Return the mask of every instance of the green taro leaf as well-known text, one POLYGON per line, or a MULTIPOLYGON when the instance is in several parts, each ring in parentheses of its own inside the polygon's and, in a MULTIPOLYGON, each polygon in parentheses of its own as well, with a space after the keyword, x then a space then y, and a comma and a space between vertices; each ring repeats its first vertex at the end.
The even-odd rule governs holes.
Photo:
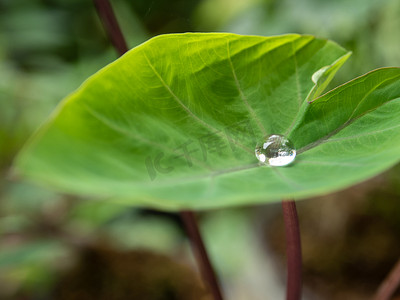
POLYGON ((250 36, 216 33, 211 34, 189 33, 158 36, 135 48, 91 77, 74 93, 65 99, 50 119, 43 125, 21 153, 16 164, 20 174, 68 192, 101 197, 128 204, 152 206, 165 209, 206 208, 274 201, 283 198, 302 198, 340 189, 370 177, 395 164, 400 159, 400 68, 387 68, 373 71, 320 96, 336 72, 351 54, 331 41, 310 36, 293 34, 273 37, 250 36), (288 167, 272 167, 259 165, 254 153, 255 146, 271 133, 288 136, 299 152, 295 162, 288 167))

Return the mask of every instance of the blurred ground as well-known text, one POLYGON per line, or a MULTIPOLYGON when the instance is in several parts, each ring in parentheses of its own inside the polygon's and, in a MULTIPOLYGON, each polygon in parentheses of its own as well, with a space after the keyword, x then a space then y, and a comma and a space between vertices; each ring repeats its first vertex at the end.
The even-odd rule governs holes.
MULTIPOLYGON (((110 276, 104 272, 110 268, 117 274, 127 267, 126 274, 133 280, 146 279, 141 295, 131 299, 207 299, 195 272, 194 262, 180 226, 174 217, 61 195, 10 178, 10 168, 13 158, 29 136, 54 108, 60 100, 75 89, 89 76, 116 58, 90 1, 72 0, 0 0, 0 299, 65 299, 65 291, 71 285, 89 283, 87 292, 80 290, 79 299, 89 299, 91 278, 95 275, 117 290, 136 287, 125 282, 126 277, 110 276), (105 269, 89 269, 103 264, 105 269), (162 282, 158 289, 154 282, 162 282)), ((400 66, 400 2, 396 0, 355 0, 351 1, 303 0, 167 0, 114 0, 113 5, 130 47, 137 45, 156 34, 191 31, 225 31, 246 34, 274 35, 292 32, 313 34, 333 40, 353 52, 353 56, 338 74, 331 86, 337 85, 375 68, 386 66, 400 66)), ((305 268, 305 299, 367 299, 399 257, 400 249, 400 175, 398 166, 381 176, 342 192, 298 203, 302 233, 305 268)), ((283 299, 285 274, 282 219, 279 204, 254 208, 241 208, 201 213, 201 223, 210 252, 223 282, 227 300, 283 299)))
MULTIPOLYGON (((400 168, 396 167, 392 170, 372 179, 343 191, 325 196, 298 202, 297 206, 300 221, 304 267, 304 280, 311 299, 369 299, 373 295, 380 283, 399 258, 400 242, 400 215, 398 175, 400 168)), ((278 259, 284 265, 285 257, 285 241, 281 238, 284 234, 282 216, 278 214, 269 221, 266 228, 266 244, 272 249, 278 259)))
POLYGON ((156 254, 146 251, 119 252, 103 246, 94 248, 85 248, 81 251, 79 264, 67 274, 63 276, 56 286, 52 296, 54 299, 67 300, 107 300, 112 299, 116 300, 135 299, 155 299, 208 300, 212 300, 207 295, 199 279, 193 271, 188 267, 173 261, 165 255, 156 254))

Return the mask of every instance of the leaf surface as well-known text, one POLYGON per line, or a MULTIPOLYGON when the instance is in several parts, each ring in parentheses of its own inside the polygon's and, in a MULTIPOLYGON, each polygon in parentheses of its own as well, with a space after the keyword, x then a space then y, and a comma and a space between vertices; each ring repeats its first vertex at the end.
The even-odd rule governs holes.
POLYGON ((333 42, 311 36, 289 35, 271 37, 189 33, 159 36, 135 48, 91 77, 74 93, 65 99, 50 119, 43 125, 21 153, 17 161, 17 169, 21 174, 68 192, 106 197, 129 204, 152 206, 165 209, 206 208, 273 201, 289 197, 298 199, 339 189, 368 178, 396 163, 400 156, 400 119, 399 115, 400 73, 398 67, 376 70, 341 86, 324 95, 320 96, 336 72, 348 57, 349 53, 333 42), (271 134, 281 134, 289 137, 299 152, 295 162, 287 167, 275 168, 259 165, 254 153, 255 145, 271 134))

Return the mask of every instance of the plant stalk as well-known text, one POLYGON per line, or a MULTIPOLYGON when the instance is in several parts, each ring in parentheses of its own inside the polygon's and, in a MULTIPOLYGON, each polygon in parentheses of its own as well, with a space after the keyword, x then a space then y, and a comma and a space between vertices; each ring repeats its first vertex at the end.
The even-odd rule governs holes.
POLYGON ((180 213, 182 220, 184 224, 194 252, 203 278, 207 284, 213 296, 214 300, 222 300, 222 293, 221 293, 216 275, 209 258, 197 223, 195 215, 192 211, 181 211, 180 213))
POLYGON ((283 216, 285 224, 286 242, 287 264, 287 281, 286 300, 297 300, 301 299, 302 283, 302 260, 301 245, 300 232, 297 212, 295 202, 292 200, 283 200, 282 202, 283 216))
POLYGON ((376 293, 373 299, 376 300, 389 300, 395 292, 398 287, 399 287, 400 283, 400 258, 393 268, 381 284, 376 293))
MULTIPOLYGON (((216 276, 210 261, 201 236, 194 213, 191 211, 182 211, 180 215, 187 232, 189 238, 197 260, 203 278, 208 285, 215 300, 223 300, 222 296, 216 276)), ((93 0, 99 16, 108 35, 114 47, 121 56, 128 51, 128 47, 109 0, 93 0)))
POLYGON ((110 40, 120 56, 121 56, 128 51, 128 47, 117 20, 109 0, 93 0, 99 16, 107 33, 110 40))

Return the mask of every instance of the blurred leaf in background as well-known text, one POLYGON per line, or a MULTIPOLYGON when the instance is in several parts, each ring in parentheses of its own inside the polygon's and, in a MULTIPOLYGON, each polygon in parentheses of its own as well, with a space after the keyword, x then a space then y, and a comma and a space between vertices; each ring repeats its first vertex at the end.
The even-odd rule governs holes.
MULTIPOLYGON (((131 10, 135 12, 139 20, 150 34, 152 36, 164 33, 168 33, 192 31, 196 30, 192 16, 193 12, 199 4, 200 6, 202 2, 201 0, 175 0, 171 1, 157 0, 137 0, 133 1, 120 1, 126 3, 130 6, 131 10)), ((116 5, 119 2, 115 2, 116 5)), ((133 34, 137 36, 137 33, 133 34)))
MULTIPOLYGON (((76 242, 106 240, 124 250, 144 248, 170 255, 182 257, 182 234, 170 218, 146 217, 136 211, 122 207, 73 199, 33 186, 8 179, 10 165, 14 156, 28 137, 63 98, 78 87, 87 77, 116 58, 116 53, 112 48, 97 16, 91 1, 71 0, 1 0, 0 5, 0 232, 0 299, 15 299, 20 290, 33 290, 39 286, 39 294, 51 286, 57 270, 73 263, 77 249, 76 242)), ((331 84, 333 86, 380 66, 400 66, 400 2, 396 0, 358 0, 354 1, 300 0, 254 0, 244 1, 210 0, 172 1, 152 0, 114 0, 112 4, 131 48, 152 36, 162 33, 193 31, 226 31, 244 34, 274 35, 291 32, 314 34, 337 42, 354 53, 331 84)), ((264 249, 253 245, 257 237, 246 235, 252 231, 258 237, 260 224, 248 225, 259 221, 249 209, 204 214, 203 222, 213 257, 229 285, 225 288, 231 291, 229 299, 264 299, 267 294, 274 300, 282 294, 272 294, 272 287, 265 292, 255 276, 267 282, 283 282, 273 262, 269 265, 262 262, 264 249), (271 270, 272 278, 266 275, 266 270, 271 270)), ((367 207, 393 228, 399 228, 397 199, 400 195, 398 169, 388 172, 388 178, 374 194, 374 204, 367 207), (384 198, 395 199, 389 203, 384 198)), ((347 211, 337 200, 329 207, 329 214, 341 223, 347 211)), ((258 209, 269 230, 273 230, 269 215, 258 209)), ((341 203, 352 203, 352 197, 348 192, 340 195, 341 203)), ((305 209, 304 218, 309 218, 311 213, 318 220, 318 213, 305 209)), ((279 207, 268 206, 268 212, 279 212, 279 207)), ((310 226, 317 229, 322 221, 317 221, 310 226)), ((327 269, 316 274, 323 277, 327 269)), ((318 239, 311 235, 312 239, 318 245, 318 239)), ((324 300, 332 296, 326 293, 324 300)), ((352 281, 346 284, 351 289, 352 281)))
MULTIPOLYGON (((60 100, 80 85, 88 76, 114 59, 115 54, 104 32, 91 2, 86 1, 56 0, 52 1, 6 0, 0 2, 0 172, 0 275, 2 283, 0 290, 0 298, 4 299, 17 295, 19 290, 44 290, 50 287, 54 273, 63 264, 62 260, 55 259, 63 253, 72 250, 76 241, 91 239, 91 235, 84 229, 88 226, 74 227, 74 218, 70 219, 65 210, 79 206, 81 202, 77 202, 40 188, 10 180, 10 173, 8 169, 15 154, 28 137, 51 112, 60 100), (64 241, 64 231, 69 234, 69 227, 76 229, 70 234, 74 237, 66 243, 56 241, 64 241)), ((122 2, 116 8, 124 21, 122 25, 130 30, 131 36, 129 40, 133 45, 143 41, 147 36, 131 10, 125 8, 127 4, 122 2)), ((115 216, 118 211, 113 208, 106 214, 115 216)), ((91 220, 87 215, 81 215, 80 219, 91 220)))
POLYGON ((237 13, 226 14, 217 13, 218 9, 230 12, 233 8, 225 3, 225 0, 208 0, 201 3, 195 12, 196 30, 208 30, 246 34, 273 35, 288 33, 298 33, 311 34, 333 40, 354 53, 353 57, 345 65, 331 85, 335 86, 375 68, 386 66, 398 66, 400 62, 399 54, 400 40, 395 33, 400 31, 399 16, 399 0, 363 0, 349 1, 303 0, 299 1, 293 0, 258 0, 246 1, 244 6, 239 8, 237 13))

